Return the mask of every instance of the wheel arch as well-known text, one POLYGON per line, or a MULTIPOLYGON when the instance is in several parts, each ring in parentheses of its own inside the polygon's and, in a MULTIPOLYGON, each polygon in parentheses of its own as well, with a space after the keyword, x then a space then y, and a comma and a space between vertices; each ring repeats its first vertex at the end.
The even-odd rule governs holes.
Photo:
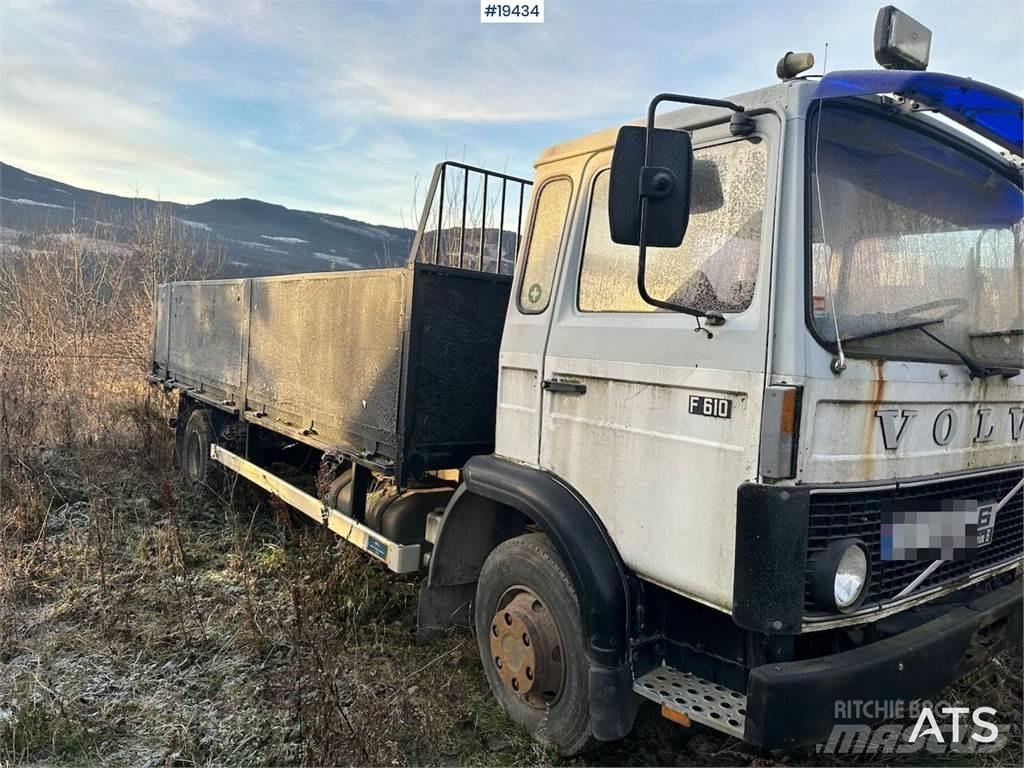
MULTIPOLYGON (((629 666, 630 609, 631 601, 629 573, 599 517, 582 496, 565 481, 552 473, 492 456, 476 456, 463 469, 463 482, 447 507, 430 559, 428 576, 421 597, 420 617, 425 619, 431 599, 446 591, 460 601, 470 600, 484 560, 497 544, 523 532, 530 523, 547 535, 564 562, 577 594, 590 669, 591 708, 595 737, 603 741, 623 737, 632 724, 627 711, 632 682, 629 666)), ((452 602, 434 604, 451 615, 452 602)))

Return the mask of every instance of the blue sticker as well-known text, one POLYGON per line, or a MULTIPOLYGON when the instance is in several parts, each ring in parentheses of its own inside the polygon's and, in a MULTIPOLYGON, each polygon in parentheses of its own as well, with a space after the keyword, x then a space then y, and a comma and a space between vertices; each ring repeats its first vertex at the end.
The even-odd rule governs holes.
POLYGON ((370 553, 386 561, 387 553, 387 546, 383 543, 371 537, 367 537, 367 543, 366 550, 370 553))

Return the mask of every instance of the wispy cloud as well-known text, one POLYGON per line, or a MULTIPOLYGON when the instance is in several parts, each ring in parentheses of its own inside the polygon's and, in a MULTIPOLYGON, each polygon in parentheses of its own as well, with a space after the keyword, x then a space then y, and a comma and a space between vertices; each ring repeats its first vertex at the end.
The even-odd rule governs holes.
MULTIPOLYGON (((529 175, 532 160, 545 145, 637 116, 653 91, 674 90, 721 96, 770 83, 776 58, 787 50, 813 49, 819 56, 829 41, 829 68, 871 67, 871 31, 878 0, 847 2, 641 2, 548 0, 544 25, 479 25, 477 0, 318 2, 307 0, 132 0, 77 3, 3 0, 0 30, 0 155, 6 161, 74 183, 121 194, 143 193, 181 201, 248 196, 387 223, 409 222, 415 179, 428 177, 432 163, 448 155, 529 175)), ((1024 88, 1024 66, 1018 53, 1024 19, 1015 4, 906 1, 900 5, 934 28, 933 68, 984 79, 1018 91, 1024 88)))

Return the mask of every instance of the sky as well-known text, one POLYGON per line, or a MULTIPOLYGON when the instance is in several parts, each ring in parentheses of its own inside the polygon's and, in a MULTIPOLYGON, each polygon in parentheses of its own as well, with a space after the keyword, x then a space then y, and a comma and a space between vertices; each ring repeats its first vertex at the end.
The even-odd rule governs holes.
MULTIPOLYGON (((663 90, 721 98, 775 82, 775 61, 788 50, 812 50, 820 72, 827 41, 828 69, 873 68, 872 29, 880 0, 750 0, 743 2, 683 0, 546 0, 544 24, 480 24, 478 0, 67 0, 0 0, 0 159, 31 172, 102 192, 192 203, 214 198, 252 197, 292 207, 340 214, 375 223, 412 226, 433 166, 442 159, 455 159, 529 177, 539 152, 554 143, 640 117, 652 95, 663 90)), ((1024 94, 1024 3, 990 0, 900 0, 899 7, 933 29, 931 70, 964 75, 1024 94)))

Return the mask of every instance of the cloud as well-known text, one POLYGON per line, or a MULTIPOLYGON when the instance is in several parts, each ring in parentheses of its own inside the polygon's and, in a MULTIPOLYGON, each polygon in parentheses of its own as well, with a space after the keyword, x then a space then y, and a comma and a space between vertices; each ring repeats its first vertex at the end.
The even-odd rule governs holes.
MULTIPOLYGON (((652 94, 666 89, 722 97, 773 82, 775 60, 787 50, 813 50, 819 56, 829 41, 829 68, 872 67, 871 36, 877 0, 825 4, 791 0, 783 6, 753 2, 551 2, 543 25, 479 25, 476 0, 324 3, 313 0, 132 0, 94 3, 6 2, 0 41, 0 152, 6 161, 83 186, 130 195, 134 189, 188 202, 211 197, 254 197, 386 223, 408 222, 415 178, 428 179, 433 163, 447 156, 487 164, 529 176, 531 162, 546 145, 638 117, 652 94)), ((1018 45, 1024 33, 1020 11, 1004 3, 975 4, 968 13, 960 3, 907 0, 900 6, 934 28, 934 66, 1022 90, 1024 84, 1018 45)))

